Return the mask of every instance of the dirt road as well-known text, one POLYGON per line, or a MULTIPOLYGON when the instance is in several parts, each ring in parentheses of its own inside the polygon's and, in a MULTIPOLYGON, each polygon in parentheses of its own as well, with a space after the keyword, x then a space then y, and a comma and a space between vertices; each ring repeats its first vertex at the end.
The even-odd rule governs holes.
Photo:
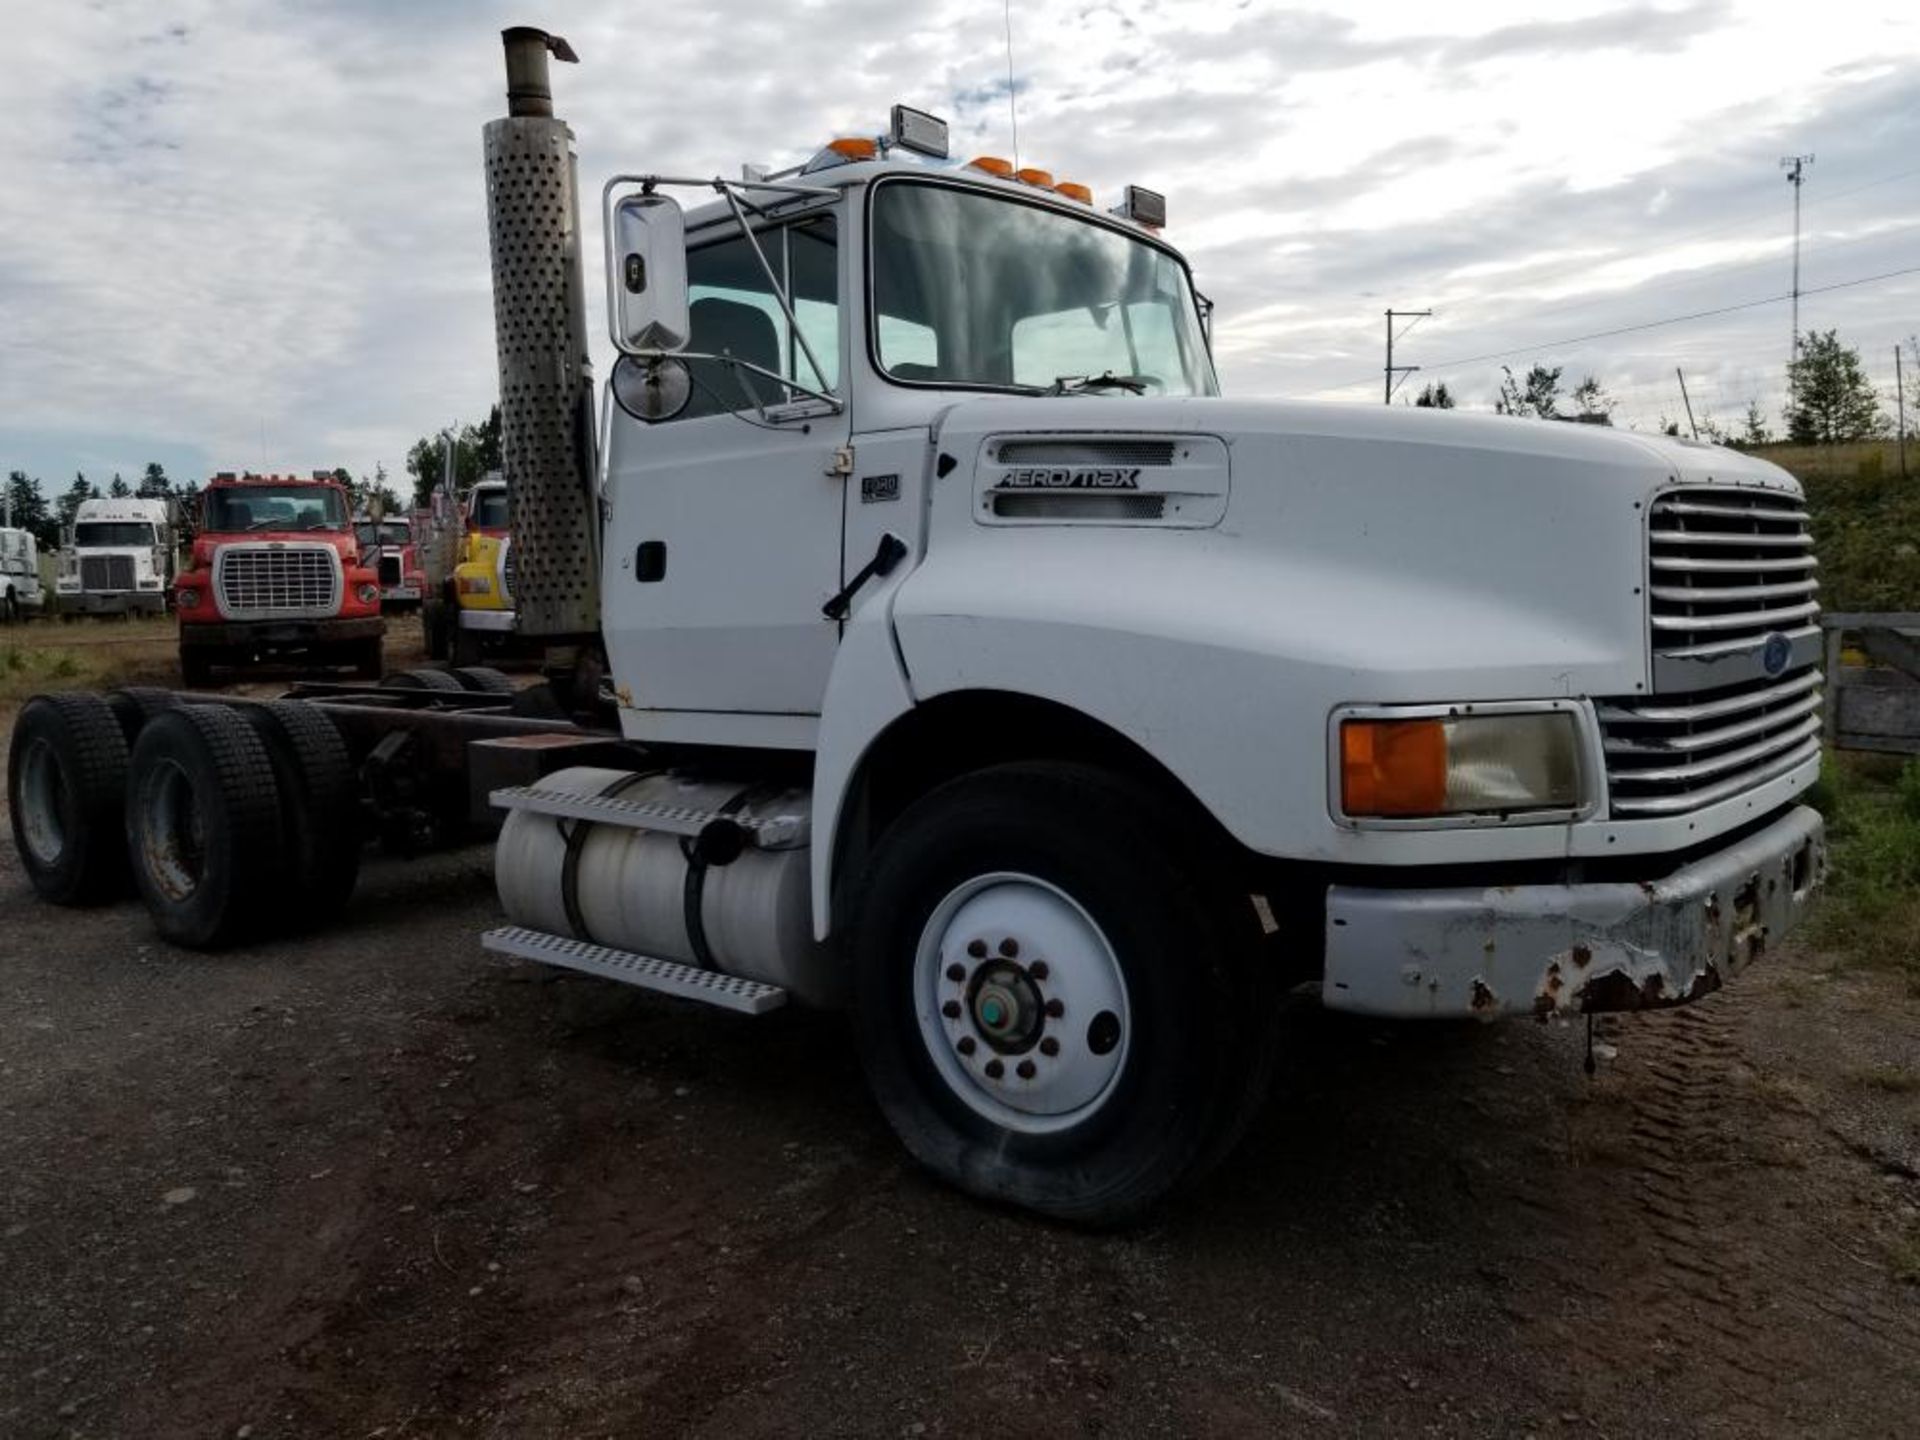
POLYGON ((486 851, 373 866, 349 922, 324 937, 212 958, 157 946, 138 906, 70 913, 39 906, 0 849, 0 1432, 12 1436, 796 1435, 1167 1434, 1908 1434, 1920 1404, 1920 1289, 1896 1278, 1902 1239, 1920 1233, 1920 1095, 1902 1081, 1920 1058, 1920 1013, 1875 976, 1823 979, 1812 956, 1779 954, 1736 990, 1691 1011, 1604 1025, 1599 1078, 1582 1077, 1578 1032, 1525 1026, 1398 1029, 1341 1023, 1306 1007, 1291 1019, 1279 1091, 1243 1153, 1208 1187, 1143 1231, 1091 1236, 980 1208, 905 1166, 864 1094, 838 1019, 799 1013, 746 1021, 481 957, 471 938, 494 914, 486 851))

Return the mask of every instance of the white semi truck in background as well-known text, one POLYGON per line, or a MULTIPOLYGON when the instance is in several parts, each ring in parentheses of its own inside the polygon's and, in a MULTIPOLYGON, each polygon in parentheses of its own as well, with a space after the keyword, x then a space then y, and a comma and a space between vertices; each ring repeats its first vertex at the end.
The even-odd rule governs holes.
POLYGON ((41 613, 44 603, 44 590, 41 579, 39 549, 33 532, 22 528, 0 525, 0 623, 14 623, 41 613))
POLYGON ((565 43, 525 28, 507 32, 510 115, 486 128, 506 474, 512 493, 517 633, 545 641, 550 686, 509 698, 459 670, 262 708, 47 696, 22 711, 9 766, 16 840, 42 894, 69 901, 108 891, 129 866, 163 936, 200 945, 262 933, 289 918, 253 897, 311 872, 342 898, 335 845, 368 814, 410 844, 504 811, 495 868, 505 918, 487 948, 754 1014, 790 1000, 848 1008, 873 1093, 909 1151, 968 1191, 1074 1220, 1123 1221, 1201 1176, 1232 1147, 1263 1094, 1282 992, 1306 984, 1331 1008, 1397 1018, 1570 1017, 1691 1002, 1717 989, 1792 926, 1823 874, 1822 823, 1800 800, 1820 767, 1817 579, 1799 486, 1777 467, 1716 447, 1538 421, 1220 397, 1203 309, 1156 196, 1135 189, 1107 213, 1081 187, 988 157, 955 165, 937 119, 898 108, 885 135, 832 141, 796 170, 742 180, 617 176, 604 189, 608 325, 620 354, 597 446, 569 130, 552 115, 546 63, 565 43), (686 215, 668 193, 686 187, 715 197, 686 215))
POLYGON ((87 614, 164 613, 176 565, 174 511, 170 501, 155 498, 111 497, 82 501, 76 511, 55 581, 56 601, 62 615, 87 614))

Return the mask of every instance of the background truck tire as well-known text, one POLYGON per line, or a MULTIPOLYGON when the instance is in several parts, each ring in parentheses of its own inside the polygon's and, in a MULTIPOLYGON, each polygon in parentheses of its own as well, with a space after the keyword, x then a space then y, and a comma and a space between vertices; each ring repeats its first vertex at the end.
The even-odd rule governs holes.
POLYGON ((851 911, 853 1019, 863 1062, 879 1105, 911 1154, 942 1178, 974 1194, 1080 1223, 1115 1224, 1136 1219, 1176 1187, 1193 1183, 1229 1151, 1263 1096, 1273 1028, 1248 899, 1215 878, 1229 868, 1205 863, 1209 845, 1146 788, 1097 770, 1060 763, 1000 766, 949 783, 916 802, 879 840, 851 911), (1037 1075, 1038 1083, 1104 1083, 1094 1099, 1035 1116, 1011 1107, 1036 1098, 1020 1085, 1037 1075), (1047 1016, 1024 1033, 989 1035, 988 1023, 1016 1010, 1047 1016), (1117 997, 1100 989, 1104 970, 1117 971, 1117 997))
POLYGON ((457 627, 457 622, 452 632, 449 648, 449 656, 456 667, 469 667, 479 664, 485 656, 485 647, 478 633, 468 629, 457 627))
POLYGON ((131 758, 125 815, 126 846, 138 889, 161 936, 172 943, 195 949, 213 949, 262 934, 268 920, 298 899, 286 862, 288 827, 268 750, 248 721, 222 705, 180 705, 153 718, 142 731, 131 758))
POLYGON ((93 904, 125 894, 128 881, 127 850, 122 819, 128 773, 128 745, 118 719, 102 697, 85 692, 35 696, 26 702, 14 724, 8 764, 8 797, 13 840, 31 884, 42 898, 63 905, 93 904))
POLYGON ((360 866, 362 843, 356 777, 348 750, 333 723, 320 708, 300 701, 274 701, 240 710, 266 746, 283 810, 289 867, 287 905, 276 920, 277 928, 300 930, 319 927, 337 915, 351 898, 360 866))
POLYGON ((470 692, 508 696, 514 694, 516 689, 510 677, 493 666, 460 666, 451 672, 465 689, 470 692))
POLYGON ((428 667, 420 667, 397 672, 386 676, 380 682, 382 688, 463 692, 468 688, 450 671, 428 667))
POLYGON ((104 698, 120 725, 130 751, 137 740, 139 732, 152 717, 180 703, 175 693, 158 687, 130 686, 108 691, 104 698))

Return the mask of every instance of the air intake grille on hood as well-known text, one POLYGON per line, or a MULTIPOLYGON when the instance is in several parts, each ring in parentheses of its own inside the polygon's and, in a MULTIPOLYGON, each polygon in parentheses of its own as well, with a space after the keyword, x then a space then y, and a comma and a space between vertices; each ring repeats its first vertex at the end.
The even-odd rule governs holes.
POLYGON ((1012 440, 1001 443, 994 458, 1000 463, 1009 465, 1030 464, 1165 467, 1173 463, 1175 442, 1168 440, 1116 440, 1045 439, 1041 440, 1012 440))

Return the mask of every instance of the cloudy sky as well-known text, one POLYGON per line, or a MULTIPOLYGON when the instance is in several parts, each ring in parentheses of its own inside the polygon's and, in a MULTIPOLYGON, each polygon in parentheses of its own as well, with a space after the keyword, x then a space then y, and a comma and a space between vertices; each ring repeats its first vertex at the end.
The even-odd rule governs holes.
MULTIPOLYGON (((1021 160, 1093 185, 1103 206, 1129 181, 1169 194, 1172 237, 1219 308, 1219 367, 1231 392, 1379 400, 1383 309, 1433 309, 1401 352, 1470 403, 1490 403, 1501 363, 1547 362, 1598 376, 1622 401, 1618 419, 1650 426, 1681 411, 1673 368, 1685 367, 1696 407, 1732 421, 1752 398, 1777 406, 1789 329, 1789 289, 1791 194, 1778 159, 1807 152, 1804 328, 1837 328, 1891 392, 1893 344, 1920 330, 1920 6, 1909 0, 1671 0, 1624 4, 1564 0, 1533 20, 1515 5, 1349 0, 1338 6, 1013 0, 1012 24, 1021 160)), ((0 114, 0 469, 24 468, 55 486, 160 460, 180 479, 226 468, 398 470, 414 436, 485 412, 495 387, 478 130, 503 108, 497 29, 532 22, 567 35, 585 63, 556 69, 560 109, 575 125, 589 194, 615 168, 734 174, 740 161, 792 164, 833 134, 874 133, 895 99, 949 115, 958 152, 1010 154, 1006 36, 1000 0, 751 0, 702 6, 461 0, 8 0, 9 94, 0 114)))

